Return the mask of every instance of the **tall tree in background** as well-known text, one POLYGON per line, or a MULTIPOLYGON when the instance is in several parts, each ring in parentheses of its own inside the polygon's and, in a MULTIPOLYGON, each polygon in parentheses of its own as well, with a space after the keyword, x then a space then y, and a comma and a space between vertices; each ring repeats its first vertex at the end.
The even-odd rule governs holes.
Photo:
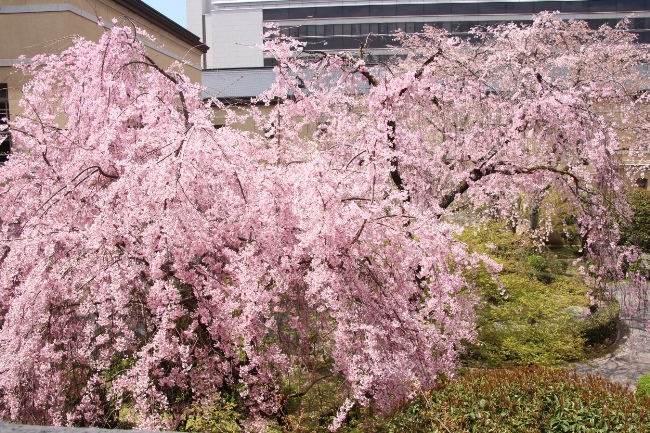
MULTIPOLYGON (((549 191, 561 195, 574 211, 585 246, 587 274, 598 288, 625 277, 623 270, 639 257, 633 248, 618 247, 618 221, 629 216, 619 163, 619 152, 638 153, 649 126, 647 111, 647 50, 621 29, 590 30, 584 22, 565 22, 543 13, 529 27, 506 24, 475 32, 471 41, 452 38, 441 30, 427 28, 423 34, 398 37, 407 58, 370 70, 361 59, 315 52, 271 29, 266 47, 279 60, 277 83, 259 99, 274 106, 270 116, 255 115, 262 134, 212 127, 210 106, 201 100, 201 91, 173 67, 164 71, 154 64, 130 27, 109 29, 98 44, 81 40, 60 55, 38 57, 23 69, 34 77, 24 90, 23 115, 12 123, 16 151, 0 172, 0 415, 7 420, 46 424, 113 425, 120 412, 142 428, 174 427, 187 407, 226 390, 239 396, 247 407, 249 428, 255 429, 280 411, 288 398, 300 398, 316 380, 336 376, 344 386, 341 408, 331 428, 337 427, 353 405, 368 405, 386 411, 418 389, 433 386, 440 374, 453 375, 464 341, 474 338, 472 286, 465 277, 484 263, 495 272, 497 265, 467 250, 456 238, 464 220, 496 215, 524 225, 530 216, 517 211, 524 199, 538 204, 549 191), (282 384, 290 377, 310 377, 299 392, 282 396, 282 384)), ((549 227, 541 215, 539 234, 549 227)), ((232 112, 232 125, 242 120, 232 112)))

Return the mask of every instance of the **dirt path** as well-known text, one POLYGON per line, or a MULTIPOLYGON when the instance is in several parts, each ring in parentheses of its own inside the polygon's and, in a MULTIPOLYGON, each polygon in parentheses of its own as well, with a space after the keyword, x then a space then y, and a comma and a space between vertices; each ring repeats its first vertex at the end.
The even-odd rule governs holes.
POLYGON ((599 375, 611 381, 622 383, 634 389, 639 378, 650 371, 650 333, 645 328, 646 324, 650 323, 650 303, 640 303, 626 298, 624 290, 619 289, 614 292, 621 305, 621 320, 619 330, 619 335, 612 352, 606 355, 575 366, 578 373, 582 375, 589 373, 599 375))

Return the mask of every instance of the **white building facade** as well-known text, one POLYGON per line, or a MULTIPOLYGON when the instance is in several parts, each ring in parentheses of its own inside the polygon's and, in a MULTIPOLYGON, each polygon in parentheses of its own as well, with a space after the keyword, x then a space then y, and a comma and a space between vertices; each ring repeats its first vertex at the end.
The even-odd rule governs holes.
POLYGON ((265 22, 275 22, 288 34, 308 42, 311 49, 331 51, 352 50, 357 51, 362 42, 377 59, 389 53, 384 47, 391 42, 393 33, 399 29, 409 32, 418 32, 427 24, 443 28, 460 35, 477 25, 490 25, 502 22, 529 22, 533 14, 546 10, 560 12, 563 18, 587 20, 593 28, 606 23, 613 24, 633 13, 633 31, 638 32, 640 42, 650 43, 650 0, 576 0, 554 1, 522 0, 498 1, 484 0, 225 0, 187 0, 188 30, 202 37, 203 42, 212 47, 204 60, 204 69, 223 69, 271 66, 274 60, 265 58, 260 47, 265 22))

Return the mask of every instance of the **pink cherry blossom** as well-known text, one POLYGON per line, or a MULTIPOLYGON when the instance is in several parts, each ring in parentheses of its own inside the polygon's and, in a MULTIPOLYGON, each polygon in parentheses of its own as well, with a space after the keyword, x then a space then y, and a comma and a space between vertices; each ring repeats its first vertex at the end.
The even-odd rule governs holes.
MULTIPOLYGON (((575 214, 584 241, 586 274, 594 282, 594 296, 625 276, 630 263, 642 259, 633 248, 617 246, 619 226, 631 214, 621 192, 625 182, 620 155, 642 156, 647 130, 648 50, 625 31, 603 27, 593 32, 582 22, 565 22, 543 13, 529 27, 506 24, 474 32, 471 40, 458 39, 432 27, 417 35, 400 34, 398 51, 407 58, 375 67, 348 55, 319 53, 270 29, 265 49, 279 60, 276 84, 254 102, 273 105, 270 115, 250 106, 260 134, 236 129, 243 116, 231 111, 227 127, 213 129, 211 102, 202 101, 202 89, 183 76, 179 63, 163 70, 153 63, 131 27, 113 27, 96 43, 80 39, 62 54, 38 56, 21 68, 33 77, 23 90, 22 115, 11 123, 15 151, 0 171, 0 418, 17 422, 101 426, 114 421, 120 408, 138 428, 175 428, 188 407, 228 389, 237 393, 247 408, 249 426, 259 426, 280 412, 283 381, 292 376, 340 378, 345 396, 332 428, 340 424, 354 404, 389 411, 419 388, 432 388, 441 374, 453 376, 465 341, 475 338, 473 286, 465 277, 484 264, 495 274, 499 267, 487 258, 468 251, 456 238, 466 225, 497 216, 533 230, 543 241, 550 229, 548 208, 534 225, 530 213, 549 193, 560 195, 575 214)), ((646 281, 636 274, 637 289, 646 281)))

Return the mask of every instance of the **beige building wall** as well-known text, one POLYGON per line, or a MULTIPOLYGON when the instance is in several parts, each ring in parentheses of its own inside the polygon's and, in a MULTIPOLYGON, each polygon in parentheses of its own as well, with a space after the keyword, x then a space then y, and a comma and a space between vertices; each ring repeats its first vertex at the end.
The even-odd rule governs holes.
MULTIPOLYGON (((255 132, 262 135, 265 132, 256 127, 251 110, 252 107, 243 103, 239 105, 230 105, 228 108, 233 111, 236 115, 244 117, 245 121, 241 123, 237 123, 231 126, 237 129, 249 132, 255 132)), ((213 111, 214 115, 213 120, 215 127, 220 127, 226 124, 226 111, 213 105, 213 111)), ((270 116, 273 106, 258 105, 256 109, 260 110, 263 115, 270 116)))
POLYGON ((201 57, 208 49, 198 37, 150 8, 139 0, 2 0, 0 7, 0 26, 5 36, 0 44, 0 83, 7 83, 9 96, 9 108, 11 116, 18 114, 18 102, 21 96, 21 89, 26 80, 13 66, 21 55, 31 57, 37 54, 59 52, 72 45, 73 36, 77 35, 97 41, 105 30, 96 23, 100 16, 107 26, 112 26, 112 19, 116 18, 119 22, 127 24, 131 22, 155 36, 156 43, 145 42, 152 59, 164 68, 174 61, 188 62, 184 65, 184 72, 195 82, 201 82, 201 57))

